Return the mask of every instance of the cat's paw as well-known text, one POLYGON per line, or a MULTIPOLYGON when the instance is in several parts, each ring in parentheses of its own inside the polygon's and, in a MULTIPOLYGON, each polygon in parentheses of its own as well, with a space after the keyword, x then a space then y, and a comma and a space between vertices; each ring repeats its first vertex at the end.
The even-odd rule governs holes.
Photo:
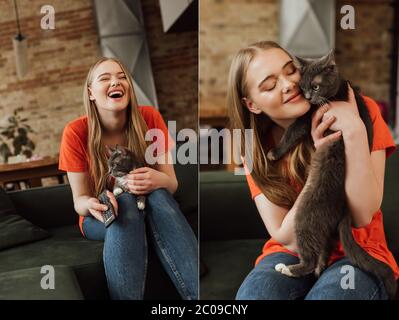
POLYGON ((271 149, 267 154, 267 159, 271 161, 275 161, 276 159, 275 154, 273 149, 271 149))
POLYGON ((138 209, 140 210, 144 210, 145 208, 145 202, 139 201, 138 200, 137 205, 138 209))
POLYGON ((275 270, 285 275, 292 277, 293 275, 288 267, 283 263, 280 263, 275 266, 275 270))
POLYGON ((123 193, 123 190, 119 187, 118 187, 114 189, 113 192, 113 193, 115 197, 123 193))

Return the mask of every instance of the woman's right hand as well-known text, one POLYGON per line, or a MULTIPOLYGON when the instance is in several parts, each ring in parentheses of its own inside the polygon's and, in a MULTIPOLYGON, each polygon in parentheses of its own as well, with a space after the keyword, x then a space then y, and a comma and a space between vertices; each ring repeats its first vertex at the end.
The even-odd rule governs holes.
POLYGON ((325 132, 332 124, 336 119, 333 115, 322 122, 323 116, 329 109, 329 105, 327 104, 318 108, 316 112, 312 116, 312 124, 311 133, 316 150, 327 143, 331 143, 340 139, 342 135, 342 131, 337 131, 330 134, 324 137, 325 132))
MULTIPOLYGON (((100 203, 99 199, 92 197, 87 200, 87 207, 90 214, 98 220, 103 223, 103 213, 108 209, 107 205, 103 204, 100 203)), ((118 205, 115 197, 113 193, 107 190, 107 195, 110 200, 112 205, 113 205, 116 217, 118 214, 118 205)))

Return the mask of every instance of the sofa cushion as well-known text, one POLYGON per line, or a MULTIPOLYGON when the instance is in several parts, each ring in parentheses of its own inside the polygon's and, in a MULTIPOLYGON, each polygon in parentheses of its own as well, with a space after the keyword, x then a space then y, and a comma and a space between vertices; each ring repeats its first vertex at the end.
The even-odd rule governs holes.
POLYGON ((43 289, 41 286, 41 282, 46 273, 41 273, 41 268, 37 267, 12 271, 3 273, 0 274, 0 300, 78 300, 82 300, 83 296, 73 270, 66 266, 54 266, 54 289, 43 289))
POLYGON ((72 267, 85 265, 102 261, 102 254, 103 242, 99 241, 88 241, 82 237, 77 226, 68 226, 49 230, 54 235, 50 238, 36 243, 31 243, 20 247, 3 250, 0 254, 0 272, 4 272, 19 269, 34 267, 39 267, 43 265, 67 265, 72 267))
POLYGON ((67 265, 73 269, 79 281, 83 294, 85 298, 98 299, 103 299, 107 298, 107 289, 103 266, 102 257, 103 241, 90 241, 83 238, 79 230, 78 226, 66 226, 62 227, 49 229, 53 236, 50 238, 37 242, 14 248, 7 249, 0 252, 0 273, 9 271, 34 267, 40 267, 44 265, 67 265))
POLYGON ((201 291, 201 299, 210 300, 216 299, 227 300, 235 299, 235 295, 244 279, 254 266, 256 258, 261 254, 262 248, 266 240, 262 239, 250 239, 248 240, 212 241, 202 242, 200 247, 201 253, 201 257, 209 270, 201 279, 200 285, 201 291))
POLYGON ((0 250, 40 240, 50 237, 50 233, 34 225, 17 214, 16 210, 7 193, 0 187, 0 250))
MULTIPOLYGON (((50 229, 53 236, 48 239, 18 247, 5 250, 0 252, 0 273, 7 272, 17 269, 23 269, 33 267, 40 267, 44 265, 67 265, 73 270, 78 280, 83 296, 87 299, 105 299, 109 298, 102 257, 103 249, 103 241, 95 241, 84 239, 79 230, 78 226, 67 226, 63 227, 50 229)), ((177 292, 162 266, 152 247, 151 241, 149 241, 148 266, 145 295, 144 299, 179 299, 177 292)), ((147 236, 149 239, 149 231, 147 227, 147 236)))

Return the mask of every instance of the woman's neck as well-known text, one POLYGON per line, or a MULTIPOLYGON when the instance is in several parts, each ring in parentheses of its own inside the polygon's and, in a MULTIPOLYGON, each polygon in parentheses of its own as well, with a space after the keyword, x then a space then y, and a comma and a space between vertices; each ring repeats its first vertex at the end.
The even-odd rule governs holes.
POLYGON ((126 124, 126 111, 118 113, 104 112, 100 113, 101 122, 103 127, 105 130, 104 134, 108 136, 119 135, 123 133, 124 133, 126 124))

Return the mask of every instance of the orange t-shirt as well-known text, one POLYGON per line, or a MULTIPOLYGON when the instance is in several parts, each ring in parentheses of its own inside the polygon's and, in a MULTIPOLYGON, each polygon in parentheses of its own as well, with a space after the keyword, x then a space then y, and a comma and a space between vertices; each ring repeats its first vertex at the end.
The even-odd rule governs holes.
MULTIPOLYGON (((64 171, 73 172, 85 172, 89 171, 89 156, 87 144, 88 132, 88 119, 86 115, 79 118, 68 123, 64 129, 60 148, 59 163, 59 169, 64 171)), ((167 151, 170 151, 175 145, 173 138, 169 135, 168 129, 161 115, 158 110, 151 106, 138 106, 139 110, 149 129, 160 129, 165 137, 164 141, 164 145, 160 144, 162 141, 157 142, 156 137, 153 138, 154 148, 155 146, 158 155, 160 155, 167 151)), ((83 225, 84 217, 79 215, 79 226, 82 233, 84 235, 82 227, 83 225)))
MULTIPOLYGON (((381 208, 374 215, 369 225, 361 228, 352 228, 353 236, 357 243, 371 255, 377 259, 389 265, 395 273, 396 278, 399 278, 399 268, 392 254, 388 248, 383 227, 383 218, 381 208)), ((396 146, 388 127, 382 117, 380 111, 379 107, 375 101, 368 97, 363 96, 370 113, 373 125, 373 138, 372 151, 381 150, 386 150, 386 157, 390 156, 395 151, 396 146)), ((264 257, 272 253, 279 252, 285 252, 297 256, 297 254, 289 250, 272 238, 265 243, 262 253, 256 260, 255 265, 264 257)), ((246 176, 252 199, 262 193, 247 170, 246 171, 246 176)), ((330 257, 330 264, 344 257, 344 251, 341 243, 339 242, 336 248, 332 253, 330 257)), ((271 138, 271 135, 266 138, 271 138)))

